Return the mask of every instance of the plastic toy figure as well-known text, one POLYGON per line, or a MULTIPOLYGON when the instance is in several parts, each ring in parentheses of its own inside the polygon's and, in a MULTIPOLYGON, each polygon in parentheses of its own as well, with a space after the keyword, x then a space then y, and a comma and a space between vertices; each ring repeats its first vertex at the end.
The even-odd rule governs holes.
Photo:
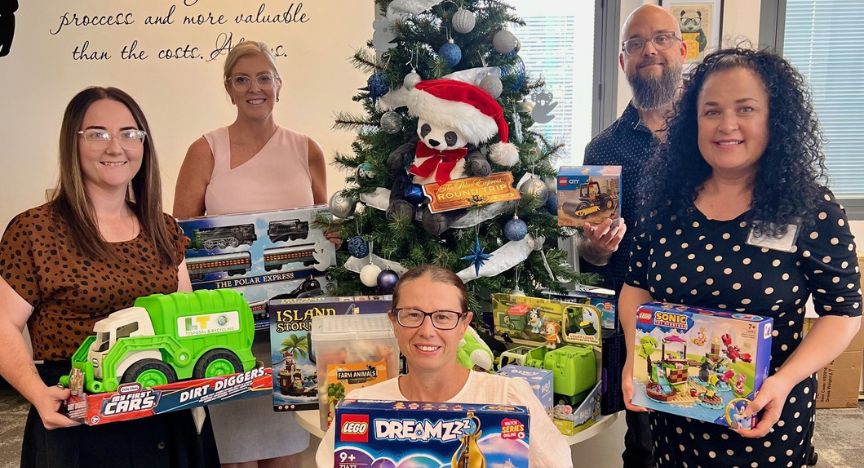
POLYGON ((698 346, 702 346, 706 343, 707 339, 705 334, 705 330, 704 328, 700 328, 697 333, 697 336, 691 340, 693 344, 697 345, 698 346))
POLYGON ((529 316, 528 323, 530 327, 530 331, 535 334, 540 334, 542 330, 543 324, 543 320, 540 316, 538 310, 532 308, 529 312, 529 316))
POLYGON ((743 396, 745 391, 744 386, 745 381, 746 377, 742 374, 736 374, 734 384, 734 390, 737 395, 743 396))
POLYGON ((560 328, 560 323, 553 321, 548 321, 545 326, 545 341, 547 349, 556 349, 561 340, 559 336, 560 328))

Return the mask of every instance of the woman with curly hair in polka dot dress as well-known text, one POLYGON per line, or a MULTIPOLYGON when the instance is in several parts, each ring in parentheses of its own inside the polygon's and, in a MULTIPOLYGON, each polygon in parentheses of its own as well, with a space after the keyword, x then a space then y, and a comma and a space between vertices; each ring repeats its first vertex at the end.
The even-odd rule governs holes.
POLYGON ((854 243, 843 208, 820 182, 825 172, 821 133, 802 76, 780 56, 763 51, 732 49, 712 53, 695 69, 669 124, 667 141, 646 165, 640 190, 644 206, 631 254, 630 269, 618 303, 630 353, 623 374, 622 388, 628 409, 646 411, 630 402, 633 394, 632 369, 636 308, 642 303, 655 300, 765 315, 774 318, 771 372, 753 401, 753 409, 761 412, 759 423, 751 430, 733 430, 722 426, 659 412, 650 413, 658 466, 716 467, 803 466, 808 452, 815 409, 815 373, 843 351, 861 326, 861 289, 854 243), (819 318, 805 339, 802 334, 805 304, 811 295, 819 318))
POLYGON ((66 107, 60 134, 60 181, 52 201, 19 214, 9 224, 0 243, 0 343, 0 374, 32 404, 24 430, 21 467, 94 466, 167 466, 180 467, 219 466, 210 423, 197 424, 189 410, 101 426, 79 426, 60 412, 61 402, 69 397, 69 390, 56 387, 59 376, 69 372, 71 356, 96 323, 114 311, 132 306, 135 297, 192 289, 184 260, 185 239, 176 221, 162 212, 159 170, 152 135, 140 106, 125 92, 116 88, 91 87, 77 93, 66 107), (28 351, 21 331, 28 325, 34 354, 28 351))

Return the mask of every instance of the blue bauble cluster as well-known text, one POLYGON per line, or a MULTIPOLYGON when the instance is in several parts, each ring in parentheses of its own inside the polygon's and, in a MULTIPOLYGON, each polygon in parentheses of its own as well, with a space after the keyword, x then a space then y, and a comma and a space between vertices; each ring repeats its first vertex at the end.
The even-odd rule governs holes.
POLYGON ((360 236, 356 236, 351 238, 347 240, 348 251, 351 256, 358 258, 363 258, 369 255, 369 246, 367 242, 360 236))
POLYGON ((412 184, 405 188, 404 198, 409 202, 416 205, 421 203, 425 199, 422 188, 419 184, 412 184))
POLYGON ((389 85, 383 72, 377 72, 371 75, 367 81, 367 89, 371 98, 376 99, 385 95, 389 90, 389 85))
POLYGON ((550 191, 547 199, 545 203, 545 207, 548 212, 553 215, 558 215, 558 201, 556 192, 550 191))
POLYGON ((377 280, 377 285, 380 293, 388 294, 392 293, 399 279, 396 273, 389 269, 385 269, 378 275, 377 280))
POLYGON ((504 230, 504 234, 507 239, 511 241, 518 241, 523 239, 527 235, 528 227, 526 223, 517 217, 514 217, 505 224, 504 230))
POLYGON ((459 46, 454 43, 450 41, 441 46, 441 47, 438 51, 439 56, 442 58, 447 66, 452 68, 460 62, 462 57, 462 52, 459 46))
POLYGON ((513 77, 511 89, 513 91, 517 91, 521 89, 525 82, 526 78, 526 69, 524 63, 520 57, 516 57, 515 61, 512 64, 500 66, 502 80, 506 77, 513 77))

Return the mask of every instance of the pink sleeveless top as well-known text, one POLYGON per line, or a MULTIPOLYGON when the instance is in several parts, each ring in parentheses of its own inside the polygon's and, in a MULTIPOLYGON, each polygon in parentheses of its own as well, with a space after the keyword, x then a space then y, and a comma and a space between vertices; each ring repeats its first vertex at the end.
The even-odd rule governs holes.
POLYGON ((204 135, 214 157, 214 168, 205 195, 205 207, 207 215, 213 215, 305 207, 313 205, 312 182, 308 161, 308 137, 284 128, 279 127, 271 138, 257 154, 238 167, 230 169, 230 144, 228 127, 222 127, 204 135))

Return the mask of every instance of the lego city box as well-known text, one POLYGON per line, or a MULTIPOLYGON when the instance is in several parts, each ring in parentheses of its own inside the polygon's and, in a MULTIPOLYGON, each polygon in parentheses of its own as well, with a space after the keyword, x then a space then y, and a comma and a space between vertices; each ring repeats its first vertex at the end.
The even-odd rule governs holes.
POLYGON ((591 304, 567 302, 559 300, 508 294, 494 294, 492 298, 493 319, 495 334, 520 346, 513 348, 502 354, 501 360, 529 367, 548 370, 553 373, 553 420, 563 434, 572 435, 592 425, 600 413, 600 400, 602 380, 601 312, 591 304))
POLYGON ((273 364, 273 405, 275 411, 289 411, 315 409, 319 407, 317 359, 311 337, 312 318, 316 316, 339 316, 359 314, 377 314, 386 313, 391 306, 392 296, 375 296, 317 297, 289 299, 276 299, 269 301, 271 357, 273 364))
POLYGON ((580 228, 587 224, 597 225, 607 219, 620 219, 620 200, 621 166, 562 166, 559 170, 556 183, 558 203, 558 225, 580 228))
POLYGON ((297 209, 199 217, 178 221, 189 241, 186 252, 186 262, 193 289, 234 289, 242 292, 255 314, 257 327, 267 329, 266 302, 275 297, 304 297, 323 294, 326 285, 325 270, 335 264, 335 250, 322 231, 313 227, 316 217, 329 215, 325 205, 297 209))
POLYGON ((428 468, 473 467, 529 467, 530 417, 527 407, 519 406, 483 404, 437 403, 402 401, 346 400, 336 407, 336 422, 334 468, 373 467, 421 467, 428 468))
POLYGON ((83 388, 83 377, 80 371, 73 370, 70 379, 71 397, 63 404, 63 411, 70 419, 92 426, 147 417, 164 413, 247 398, 268 396, 272 390, 271 368, 256 367, 248 371, 214 377, 179 381, 147 388, 138 382, 123 383, 114 391, 95 394, 87 394, 83 388))
POLYGON ((665 412, 734 428, 749 428, 756 424, 756 418, 745 416, 747 407, 769 374, 773 322, 772 318, 751 314, 713 310, 659 302, 651 302, 640 306, 637 310, 633 376, 634 380, 633 404, 665 412))

